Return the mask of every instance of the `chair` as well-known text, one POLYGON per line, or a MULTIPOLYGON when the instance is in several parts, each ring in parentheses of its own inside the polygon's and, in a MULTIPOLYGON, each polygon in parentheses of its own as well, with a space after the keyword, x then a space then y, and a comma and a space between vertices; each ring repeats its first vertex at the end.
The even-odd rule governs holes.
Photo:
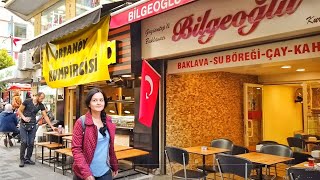
POLYGON ((227 173, 235 175, 242 177, 246 179, 250 178, 251 172, 253 166, 252 162, 244 158, 233 156, 235 155, 223 154, 221 153, 216 155, 216 159, 220 175, 222 180, 224 179, 223 174, 223 173, 227 173))
POLYGON ((280 144, 275 141, 271 141, 267 140, 268 141, 261 141, 256 144, 258 145, 262 145, 260 144, 265 145, 276 144, 280 144))
POLYGON ((307 168, 309 169, 301 168, 292 168, 292 167, 287 170, 287 171, 289 178, 289 180, 295 180, 299 179, 304 180, 314 180, 319 179, 320 175, 320 171, 318 170, 307 168))
MULTIPOLYGON (((293 157, 293 153, 292 149, 288 146, 279 144, 274 144, 276 145, 266 145, 262 146, 260 152, 262 153, 274 155, 286 157, 293 157)), ((274 165, 275 169, 275 174, 277 177, 277 173, 276 164, 274 165)), ((292 162, 285 162, 285 164, 289 164, 292 162)), ((269 175, 270 173, 270 168, 269 170, 269 175)))
POLYGON ((291 161, 291 164, 296 165, 294 164, 298 164, 308 161, 308 158, 311 158, 312 156, 308 154, 299 152, 293 152, 293 156, 294 160, 291 161))
POLYGON ((227 139, 216 139, 211 142, 211 147, 221 148, 230 150, 231 153, 233 146, 233 142, 231 140, 227 139))
POLYGON ((169 146, 165 147, 165 153, 168 159, 170 167, 172 173, 172 179, 174 178, 193 179, 203 179, 207 176, 204 173, 197 171, 186 169, 186 167, 189 163, 189 155, 187 151, 183 149, 175 147, 167 147, 169 146), (183 169, 180 170, 174 173, 173 172, 172 164, 174 163, 178 163, 177 164, 183 165, 183 169))
MULTIPOLYGON (((233 142, 231 140, 222 138, 220 139, 214 139, 211 143, 211 147, 226 149, 230 150, 230 152, 226 152, 225 154, 230 154, 232 152, 233 146, 233 142)), ((215 175, 215 173, 218 172, 218 169, 216 165, 205 165, 204 169, 205 171, 210 173, 214 173, 214 177, 215 175)), ((203 171, 203 166, 199 166, 196 168, 203 171)))
POLYGON ((244 154, 249 152, 249 149, 247 148, 242 146, 234 145, 232 149, 231 155, 232 154, 233 155, 244 154))
POLYGON ((298 150, 300 151, 304 151, 306 147, 306 145, 305 140, 298 138, 292 137, 288 137, 287 140, 289 147, 290 147, 294 148, 295 151, 295 148, 299 148, 298 150))

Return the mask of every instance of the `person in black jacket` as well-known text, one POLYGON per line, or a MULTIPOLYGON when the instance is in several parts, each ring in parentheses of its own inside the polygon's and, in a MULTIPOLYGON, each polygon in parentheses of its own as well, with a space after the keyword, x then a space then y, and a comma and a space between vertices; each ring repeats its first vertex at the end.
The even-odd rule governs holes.
POLYGON ((4 140, 4 145, 7 147, 8 142, 10 146, 13 146, 13 144, 11 140, 11 138, 18 135, 19 133, 19 129, 17 128, 18 122, 18 121, 17 117, 15 113, 13 113, 13 108, 11 104, 6 104, 4 109, 5 110, 0 113, 0 132, 12 132, 12 137, 9 133, 7 133, 8 140, 6 137, 4 140))

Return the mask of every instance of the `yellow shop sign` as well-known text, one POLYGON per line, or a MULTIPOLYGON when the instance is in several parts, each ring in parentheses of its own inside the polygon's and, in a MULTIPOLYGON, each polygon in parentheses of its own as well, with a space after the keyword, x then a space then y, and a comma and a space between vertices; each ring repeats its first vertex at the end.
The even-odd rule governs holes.
POLYGON ((65 87, 106 80, 110 79, 108 68, 108 65, 116 62, 115 49, 116 45, 116 41, 108 42, 107 40, 109 28, 109 23, 110 17, 106 17, 97 24, 92 26, 89 30, 77 36, 70 36, 73 38, 66 38, 64 41, 54 45, 53 47, 48 44, 43 52, 43 75, 48 86, 55 88, 65 87), (108 48, 112 50, 112 52, 108 59, 108 48))

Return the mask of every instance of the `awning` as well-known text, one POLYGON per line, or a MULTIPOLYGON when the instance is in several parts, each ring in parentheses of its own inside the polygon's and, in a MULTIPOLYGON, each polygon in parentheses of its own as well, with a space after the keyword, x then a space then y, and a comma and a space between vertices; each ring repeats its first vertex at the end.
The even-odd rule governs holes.
POLYGON ((112 12, 112 10, 117 9, 125 4, 124 0, 119 2, 116 2, 102 5, 94 8, 90 11, 88 11, 85 13, 72 19, 71 19, 64 23, 52 29, 47 32, 36 37, 30 40, 23 44, 21 49, 20 52, 22 52, 30 49, 36 47, 40 46, 48 42, 50 42, 56 39, 61 38, 64 36, 94 24, 98 23, 100 20, 100 18, 112 12))
POLYGON ((29 84, 16 84, 12 85, 6 90, 11 91, 19 90, 22 91, 30 91, 31 89, 31 85, 29 84))

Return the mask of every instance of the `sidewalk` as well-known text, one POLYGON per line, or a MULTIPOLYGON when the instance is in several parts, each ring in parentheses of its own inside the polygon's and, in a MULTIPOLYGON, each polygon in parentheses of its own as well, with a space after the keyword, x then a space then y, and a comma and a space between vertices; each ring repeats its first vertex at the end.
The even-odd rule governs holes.
POLYGON ((19 167, 20 159, 19 161, 20 144, 18 143, 12 147, 8 148, 5 147, 3 143, 3 138, 0 143, 0 179, 3 180, 17 180, 21 179, 32 180, 40 179, 55 180, 59 179, 60 180, 68 180, 72 179, 72 176, 66 176, 62 175, 62 173, 53 172, 53 167, 50 167, 46 165, 40 164, 42 163, 36 163, 36 165, 25 165, 25 167, 21 168, 19 167))
MULTIPOLYGON (((62 171, 61 173, 60 170, 55 170, 58 172, 53 172, 53 164, 50 168, 48 165, 37 162, 36 161, 36 165, 30 165, 26 164, 25 167, 21 168, 19 166, 19 159, 20 143, 18 143, 12 147, 6 148, 3 143, 3 139, 1 139, 0 144, 0 179, 3 180, 34 180, 38 179, 55 180, 71 180, 73 176, 69 173, 66 175, 62 175, 62 171)), ((165 177, 155 177, 152 175, 141 175, 137 176, 118 179, 120 180, 129 180, 133 179, 140 180, 165 180, 171 178, 165 177)))

